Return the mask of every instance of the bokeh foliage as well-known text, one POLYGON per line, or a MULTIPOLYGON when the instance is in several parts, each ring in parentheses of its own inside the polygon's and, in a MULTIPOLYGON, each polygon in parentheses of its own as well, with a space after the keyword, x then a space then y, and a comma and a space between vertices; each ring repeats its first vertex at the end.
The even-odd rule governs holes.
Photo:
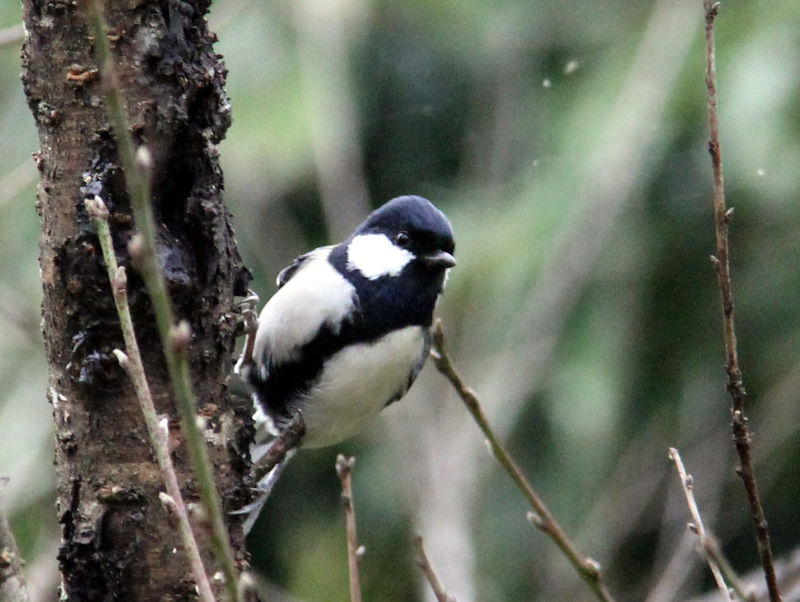
MULTIPOLYGON (((424 194, 447 212, 455 226, 458 261, 440 309, 455 359, 528 474, 582 550, 600 561, 620 599, 684 600, 712 587, 706 571, 688 544, 684 526, 689 518, 666 449, 677 445, 693 475, 702 512, 739 572, 747 573, 758 565, 753 533, 729 438, 718 295, 708 257, 714 248, 703 75, 701 1, 624 2, 319 0, 263 3, 229 0, 216 3, 209 18, 226 60, 234 124, 220 148, 239 244, 263 300, 273 291, 273 276, 297 254, 345 233, 365 210, 401 193, 424 194)), ((447 586, 462 600, 589 600, 587 591, 549 541, 525 522, 525 503, 486 453, 478 432, 435 371, 429 366, 406 400, 390 408, 372 428, 340 448, 301 453, 284 475, 251 538, 254 562, 270 583, 271 599, 344 600, 347 590, 344 524, 333 465, 336 452, 356 453, 355 499, 365 556, 362 571, 365 600, 425 599, 409 541, 420 529, 447 586)), ((723 154, 729 205, 735 207, 731 244, 741 361, 748 392, 757 473, 778 558, 800 547, 799 497, 800 271, 797 266, 800 229, 800 4, 732 1, 723 4, 717 27, 723 154)), ((21 90, 17 46, 0 48, 0 333, 0 377, 0 472, 12 478, 7 496, 31 580, 53 597, 58 530, 52 508, 52 431, 38 321, 36 174, 30 155, 39 145, 21 90)), ((0 28, 21 21, 18 2, 0 0, 0 28)))

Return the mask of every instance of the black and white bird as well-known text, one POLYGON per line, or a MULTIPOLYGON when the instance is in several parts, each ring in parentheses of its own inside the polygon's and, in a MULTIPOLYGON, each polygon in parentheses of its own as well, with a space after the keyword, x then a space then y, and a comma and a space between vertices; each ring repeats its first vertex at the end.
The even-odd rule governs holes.
POLYGON ((426 199, 418 196, 402 196, 391 200, 370 214, 343 243, 319 248, 300 256, 277 276, 278 289, 260 312, 251 357, 240 360, 240 372, 252 390, 256 423, 276 435, 300 409, 306 429, 301 447, 310 448, 334 445, 354 435, 384 407, 405 395, 426 361, 430 348, 433 313, 451 267, 455 266, 453 230, 446 216, 426 199))

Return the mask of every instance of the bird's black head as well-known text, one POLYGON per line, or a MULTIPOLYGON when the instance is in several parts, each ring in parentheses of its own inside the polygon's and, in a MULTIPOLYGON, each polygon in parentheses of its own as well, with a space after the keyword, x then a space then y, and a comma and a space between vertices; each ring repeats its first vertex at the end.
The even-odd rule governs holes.
POLYGON ((428 200, 418 196, 409 195, 394 198, 373 212, 355 231, 351 237, 350 241, 360 236, 372 234, 385 236, 396 248, 411 252, 414 261, 424 266, 441 270, 452 267, 456 264, 453 254, 455 246, 452 228, 447 217, 428 200))
POLYGON ((430 326, 436 301, 444 286, 447 270, 455 265, 453 231, 446 216, 426 199, 416 196, 404 196, 393 199, 370 214, 348 239, 331 251, 328 261, 354 286, 358 300, 358 318, 354 324, 374 338, 392 330, 411 325, 430 326))

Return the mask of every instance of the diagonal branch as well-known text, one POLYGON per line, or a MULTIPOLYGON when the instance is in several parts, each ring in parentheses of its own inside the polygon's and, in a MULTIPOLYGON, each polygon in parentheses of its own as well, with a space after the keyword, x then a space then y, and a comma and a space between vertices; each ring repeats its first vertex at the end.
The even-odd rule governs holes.
POLYGON ((525 496, 533 509, 528 515, 529 520, 553 540, 575 569, 588 585, 599 600, 610 602, 613 598, 602 579, 598 562, 581 554, 538 494, 529 483, 519 467, 496 436, 486 417, 474 392, 465 383, 454 367, 444 347, 445 341, 441 321, 437 320, 433 329, 433 346, 431 356, 437 368, 451 383, 490 444, 493 455, 508 473, 525 496))
POLYGON ((724 343, 725 348, 727 380, 726 387, 732 401, 732 432, 740 464, 737 471, 744 483, 756 532, 756 542, 769 593, 771 602, 779 602, 781 598, 776 577, 767 523, 755 477, 751 454, 751 436, 745 411, 746 394, 739 365, 734 318, 734 307, 729 258, 729 239, 728 232, 733 210, 726 208, 722 167, 722 154, 719 136, 719 124, 716 71, 714 23, 720 5, 710 0, 704 0, 706 55, 706 83, 708 95, 708 117, 710 136, 708 148, 711 156, 713 175, 713 205, 715 218, 716 252, 711 260, 717 273, 722 303, 724 343))
POLYGON ((744 586, 730 564, 721 552, 715 537, 706 530, 693 492, 693 477, 687 473, 677 448, 669 448, 669 457, 675 464, 693 521, 688 525, 691 531, 698 536, 699 544, 699 551, 708 564, 719 590, 726 599, 734 599, 731 590, 737 594, 741 599, 753 602, 754 596, 746 592, 744 586), (727 585, 726 579, 732 585, 730 590, 727 585))
POLYGON ((456 602, 456 598, 446 590, 439 577, 429 560, 425 550, 422 535, 416 534, 413 541, 417 553, 416 560, 430 585, 438 602, 456 602))

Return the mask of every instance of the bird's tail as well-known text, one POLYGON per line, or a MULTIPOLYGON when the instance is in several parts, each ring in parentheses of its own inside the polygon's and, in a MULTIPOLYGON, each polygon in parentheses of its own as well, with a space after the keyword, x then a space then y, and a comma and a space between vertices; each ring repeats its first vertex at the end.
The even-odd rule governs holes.
MULTIPOLYGON (((295 454, 297 450, 293 449, 287 452, 283 460, 276 465, 263 477, 259 480, 254 489, 256 493, 254 501, 239 509, 230 513, 236 515, 247 515, 244 522, 243 527, 245 535, 249 533, 256 521, 274 486, 287 464, 295 454)), ((272 442, 266 444, 254 446, 252 454, 254 462, 265 454, 272 442)))

